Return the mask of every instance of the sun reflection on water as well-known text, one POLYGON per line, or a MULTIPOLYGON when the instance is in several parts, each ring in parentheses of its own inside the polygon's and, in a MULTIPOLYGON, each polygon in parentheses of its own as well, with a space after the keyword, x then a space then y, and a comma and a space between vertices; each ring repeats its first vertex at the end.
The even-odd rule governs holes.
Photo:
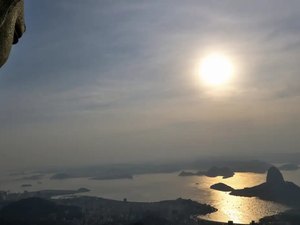
MULTIPOLYGON (((281 207, 276 204, 271 204, 271 205, 264 201, 260 200, 256 198, 250 198, 233 196, 228 193, 215 190, 211 190, 208 197, 213 206, 219 210, 217 212, 200 218, 217 221, 223 222, 232 221, 235 223, 239 223, 248 224, 252 221, 257 221, 266 215, 266 212, 274 211, 274 206, 281 207)), ((226 184, 232 187, 238 189, 253 186, 264 182, 265 178, 265 174, 253 174, 253 176, 249 176, 249 174, 243 173, 236 173, 234 177, 226 179, 218 178, 212 178, 204 177, 194 178, 197 180, 194 182, 203 182, 205 179, 205 185, 209 188, 213 184, 221 182, 226 184)))

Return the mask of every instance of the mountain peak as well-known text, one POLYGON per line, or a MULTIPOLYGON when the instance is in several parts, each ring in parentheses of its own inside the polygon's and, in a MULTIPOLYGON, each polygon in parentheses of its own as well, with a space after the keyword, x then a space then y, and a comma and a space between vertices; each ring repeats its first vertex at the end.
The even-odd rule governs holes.
POLYGON ((274 185, 279 184, 283 184, 285 182, 282 174, 279 170, 279 169, 273 166, 269 168, 267 175, 266 182, 269 184, 274 185))

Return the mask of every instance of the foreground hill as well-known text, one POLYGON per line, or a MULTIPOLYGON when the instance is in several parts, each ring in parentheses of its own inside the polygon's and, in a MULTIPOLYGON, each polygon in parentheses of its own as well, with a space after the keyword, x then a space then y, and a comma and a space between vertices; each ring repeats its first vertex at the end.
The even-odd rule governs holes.
POLYGON ((64 225, 72 225, 82 220, 82 213, 80 208, 75 206, 67 206, 54 203, 54 202, 39 198, 30 198, 26 199, 23 199, 19 201, 11 203, 4 207, 0 211, 0 225, 39 225, 37 224, 45 225, 57 225, 55 224, 64 225))
POLYGON ((137 202, 118 201, 92 197, 74 197, 74 198, 55 200, 49 200, 38 198, 32 198, 24 199, 9 204, 3 207, 0 211, 0 225, 77 225, 81 224, 96 225, 110 225, 149 224, 159 224, 163 225, 180 224, 192 225, 196 224, 196 216, 211 213, 217 210, 209 205, 199 203, 194 201, 181 199, 149 203, 137 202))

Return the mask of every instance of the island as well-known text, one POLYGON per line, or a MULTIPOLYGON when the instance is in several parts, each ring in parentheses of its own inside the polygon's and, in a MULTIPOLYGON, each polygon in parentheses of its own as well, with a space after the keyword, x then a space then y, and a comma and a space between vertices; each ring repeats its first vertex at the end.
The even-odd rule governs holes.
POLYGON ((225 179, 234 176, 234 173, 230 168, 226 167, 214 167, 216 166, 212 167, 206 171, 202 171, 194 172, 184 171, 180 172, 178 176, 200 176, 215 177, 222 176, 224 180, 225 179))
POLYGON ((57 180, 62 180, 67 179, 85 177, 94 180, 106 180, 125 179, 133 179, 133 175, 128 173, 117 171, 119 172, 103 173, 100 172, 92 174, 76 173, 57 173, 51 176, 50 179, 57 180))
POLYGON ((215 184, 209 187, 212 189, 225 192, 230 192, 234 190, 235 189, 223 183, 218 183, 216 184, 215 184))
POLYGON ((226 167, 213 167, 211 168, 205 172, 205 175, 209 177, 213 177, 222 176, 223 178, 224 179, 229 178, 234 176, 234 172, 230 168, 226 167))

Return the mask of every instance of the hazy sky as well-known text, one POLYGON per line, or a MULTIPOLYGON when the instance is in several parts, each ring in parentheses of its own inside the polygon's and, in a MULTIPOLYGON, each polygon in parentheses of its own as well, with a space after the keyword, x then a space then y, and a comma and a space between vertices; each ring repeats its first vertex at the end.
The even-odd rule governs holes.
POLYGON ((168 159, 191 158, 197 156, 228 153, 271 152, 299 152, 300 142, 300 1, 262 0, 243 1, 235 0, 150 0, 83 0, 49 0, 43 1, 25 0, 27 31, 19 43, 14 48, 8 63, 0 72, 0 168, 11 168, 18 166, 47 165, 63 165, 144 160, 151 161, 168 159), (204 86, 197 72, 200 61, 211 52, 220 52, 230 58, 235 70, 234 77, 222 91, 204 86))

